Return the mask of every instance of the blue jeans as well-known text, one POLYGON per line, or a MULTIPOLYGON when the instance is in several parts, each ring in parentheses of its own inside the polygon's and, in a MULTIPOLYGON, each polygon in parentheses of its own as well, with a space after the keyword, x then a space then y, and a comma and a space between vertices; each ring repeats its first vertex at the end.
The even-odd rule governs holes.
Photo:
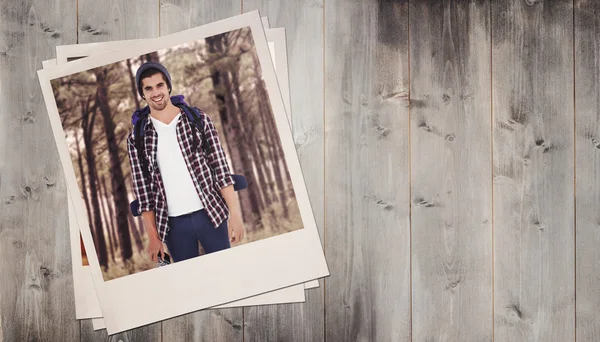
POLYGON ((209 218, 206 210, 203 209, 195 212, 175 217, 169 217, 169 223, 170 229, 166 241, 167 246, 173 262, 181 261, 199 256, 199 250, 198 241, 200 242, 206 254, 230 248, 227 219, 219 227, 215 228, 209 218))

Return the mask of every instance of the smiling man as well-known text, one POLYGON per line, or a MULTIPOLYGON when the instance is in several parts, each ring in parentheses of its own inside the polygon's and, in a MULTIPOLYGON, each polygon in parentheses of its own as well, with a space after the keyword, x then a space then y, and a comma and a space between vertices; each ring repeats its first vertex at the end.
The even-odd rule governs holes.
POLYGON ((140 129, 144 132, 142 148, 136 147, 134 129, 129 136, 127 142, 134 192, 138 199, 143 223, 149 238, 148 251, 153 261, 157 261, 158 252, 164 255, 164 242, 175 262, 199 256, 199 241, 207 254, 229 248, 231 242, 238 242, 243 238, 244 230, 240 209, 235 197, 232 179, 226 157, 212 120, 202 110, 198 113, 204 122, 204 132, 200 132, 180 108, 172 103, 170 95, 172 90, 170 74, 162 64, 155 62, 145 62, 137 71, 136 82, 140 96, 149 104, 149 117, 140 129), (203 133, 207 147, 197 142, 203 141, 201 133, 203 133))

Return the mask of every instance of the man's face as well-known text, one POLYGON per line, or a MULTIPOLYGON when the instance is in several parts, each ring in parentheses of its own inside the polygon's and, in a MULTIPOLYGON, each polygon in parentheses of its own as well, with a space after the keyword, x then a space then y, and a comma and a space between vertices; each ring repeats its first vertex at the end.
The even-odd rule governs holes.
POLYGON ((148 77, 141 80, 143 94, 145 99, 152 109, 157 110, 162 110, 166 107, 169 100, 169 91, 168 86, 161 72, 148 77))

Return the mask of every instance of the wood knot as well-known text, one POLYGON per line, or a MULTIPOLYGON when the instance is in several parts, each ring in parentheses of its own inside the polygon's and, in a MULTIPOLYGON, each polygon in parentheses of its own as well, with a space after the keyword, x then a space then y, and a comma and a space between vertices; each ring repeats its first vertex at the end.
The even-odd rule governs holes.
POLYGON ((432 131, 432 128, 430 126, 423 122, 418 125, 418 129, 419 128, 425 131, 430 132, 432 131))
POLYGON ((50 277, 52 275, 52 271, 48 268, 42 265, 40 267, 41 274, 45 277, 50 277))
POLYGON ((380 139, 383 138, 387 137, 391 131, 391 129, 379 126, 375 129, 377 129, 378 133, 380 139))
POLYGON ((420 206, 425 207, 435 207, 436 205, 436 203, 434 202, 428 201, 421 197, 417 197, 416 199, 415 197, 414 203, 415 203, 420 206))
POLYGON ((522 313, 519 308, 516 304, 512 304, 510 305, 505 307, 507 310, 506 316, 509 320, 514 322, 522 319, 522 313))
POLYGON ((56 182, 54 180, 50 180, 48 177, 44 176, 43 178, 47 187, 48 188, 49 188, 54 186, 56 182))
POLYGON ((385 210, 392 210, 394 206, 391 204, 387 202, 380 199, 376 201, 377 205, 381 208, 385 210))
POLYGON ((242 326, 238 323, 233 322, 231 319, 224 317, 222 317, 225 322, 226 322, 236 330, 241 330, 242 326))
POLYGON ((456 275, 452 275, 451 278, 458 278, 456 279, 448 279, 448 283, 446 285, 446 290, 449 290, 454 289, 459 285, 461 281, 460 276, 456 275))
POLYGON ((450 100, 450 96, 447 94, 443 94, 442 98, 444 102, 448 102, 450 100))
POLYGON ((50 35, 50 37, 55 39, 61 37, 61 34, 45 25, 46 24, 41 23, 40 25, 40 29, 45 33, 49 35, 50 35))
POLYGON ((307 139, 307 135, 304 133, 303 134, 299 134, 297 135, 295 141, 296 139, 296 144, 297 146, 301 146, 306 143, 307 139))
POLYGON ((445 140, 450 141, 448 142, 452 142, 455 138, 455 135, 451 133, 452 134, 448 134, 445 136, 445 140))
POLYGON ((32 114, 32 113, 33 112, 29 111, 24 115, 22 116, 21 121, 24 123, 35 123, 36 120, 32 114))
POLYGON ((86 24, 81 27, 82 31, 84 31, 93 35, 100 35, 105 34, 105 32, 100 30, 93 29, 91 26, 86 24))
POLYGON ((592 142, 595 147, 595 148, 600 149, 600 141, 595 138, 592 138, 592 142))
POLYGON ((541 138, 537 139, 535 141, 536 146, 537 146, 542 149, 542 153, 546 153, 550 150, 551 146, 549 143, 545 142, 545 140, 541 138))

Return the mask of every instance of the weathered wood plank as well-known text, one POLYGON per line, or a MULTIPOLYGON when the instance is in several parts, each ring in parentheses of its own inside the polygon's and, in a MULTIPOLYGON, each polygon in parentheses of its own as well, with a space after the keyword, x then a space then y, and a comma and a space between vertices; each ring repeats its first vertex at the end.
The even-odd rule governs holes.
MULTIPOLYGON (((324 146, 323 115, 323 1, 304 2, 300 1, 278 2, 259 0, 243 0, 243 12, 259 10, 261 16, 267 16, 271 28, 285 28, 288 59, 292 126, 295 142, 316 221, 321 237, 323 233, 323 187, 324 169, 323 160, 324 146)), ((323 340, 324 322, 324 292, 321 281, 321 287, 306 292, 306 303, 257 306, 244 309, 245 341, 316 341, 323 340)))
POLYGON ((159 2, 152 0, 132 1, 104 0, 100 1, 90 0, 78 0, 78 43, 84 43, 143 38, 157 37, 159 33, 159 2))
POLYGON ((574 22, 575 50, 575 89, 576 167, 576 270, 576 331, 577 341, 600 341, 600 286, 600 234, 598 234, 600 222, 600 157, 600 54, 598 47, 600 40, 600 2, 590 0, 577 0, 575 4, 574 22))
POLYGON ((575 333, 574 216, 574 111, 573 84, 573 1, 505 1, 492 1, 492 64, 494 188, 494 303, 495 341, 573 341, 575 333))
POLYGON ((408 3, 404 1, 332 1, 325 1, 325 78, 325 161, 326 253, 331 275, 325 282, 325 336, 327 341, 408 341, 410 336, 409 132, 408 107, 408 3))
POLYGON ((1 0, 0 5, 0 234, 0 341, 64 340, 73 341, 79 340, 79 324, 75 318, 75 312, 69 240, 66 186, 61 175, 62 171, 36 73, 42 66, 42 61, 53 57, 55 44, 71 44, 76 41, 75 0, 56 1, 52 3, 7 1, 1 0))
POLYGON ((81 342, 94 341, 127 342, 135 342, 140 341, 157 342, 162 341, 161 336, 160 323, 157 323, 120 333, 108 336, 105 329, 95 331, 91 319, 87 320, 81 320, 81 342))
MULTIPOLYGON (((227 309, 207 309, 163 321, 163 341, 241 341, 243 337, 243 308, 229 308, 227 309)), ((183 0, 167 0, 161 2, 160 13, 160 34, 164 35, 173 33, 197 26, 236 15, 241 14, 241 0, 223 0, 218 2, 183 0)))
POLYGON ((410 4, 410 67, 412 216, 412 336, 415 341, 446 340, 455 341, 492 341, 492 181, 491 177, 492 165, 490 110, 490 30, 488 1, 452 2, 424 1, 410 4))
MULTIPOLYGON (((78 43, 87 43, 131 39, 157 37, 159 32, 159 13, 158 2, 153 0, 129 1, 105 0, 101 1, 87 0, 78 0, 78 43)), ((161 337, 161 323, 157 323, 135 329, 122 333, 107 336, 106 330, 93 331, 93 323, 89 320, 81 324, 81 331, 82 339, 88 341, 99 341, 103 340, 118 341, 159 341, 161 337)))

